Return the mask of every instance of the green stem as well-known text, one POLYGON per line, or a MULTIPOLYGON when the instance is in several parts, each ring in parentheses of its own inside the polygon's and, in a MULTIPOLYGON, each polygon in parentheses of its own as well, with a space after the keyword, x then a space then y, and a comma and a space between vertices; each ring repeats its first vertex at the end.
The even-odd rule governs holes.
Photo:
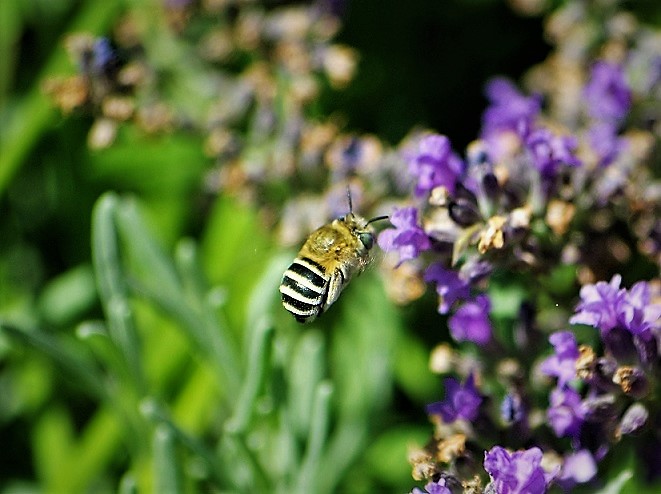
POLYGON ((333 388, 331 381, 321 381, 317 387, 312 411, 313 413, 310 429, 310 433, 305 453, 298 478, 295 492, 301 493, 318 492, 318 486, 314 484, 317 479, 317 474, 320 469, 320 461, 324 447, 328 434, 330 419, 330 400, 333 388))
POLYGON ((225 425, 225 430, 232 434, 243 434, 249 426, 255 406, 255 402, 260 391, 268 365, 271 342, 271 338, 273 334, 273 327, 262 323, 255 328, 250 346, 249 360, 244 380, 244 385, 238 398, 238 402, 232 417, 225 425))

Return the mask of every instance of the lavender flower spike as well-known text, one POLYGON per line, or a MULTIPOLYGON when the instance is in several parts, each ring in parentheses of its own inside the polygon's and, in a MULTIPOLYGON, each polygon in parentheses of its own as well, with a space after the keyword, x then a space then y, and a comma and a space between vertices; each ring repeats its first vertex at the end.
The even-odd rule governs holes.
POLYGON ((487 83, 486 94, 492 105, 483 113, 482 134, 485 137, 500 131, 513 131, 522 137, 526 136, 532 127, 534 120, 541 110, 541 98, 537 95, 527 97, 520 93, 514 84, 503 78, 497 78, 487 83))
POLYGON ((548 339, 554 347, 556 353, 543 361, 540 367, 541 372, 547 376, 556 377, 558 380, 558 386, 561 387, 568 383, 576 377, 576 362, 579 356, 578 348, 574 333, 567 331, 553 333, 548 339))
POLYGON ((443 265, 436 263, 429 266, 425 272, 424 277, 425 281, 429 282, 431 281, 436 283, 436 290, 439 297, 439 305, 438 312, 442 314, 447 314, 454 303, 458 301, 468 298, 470 289, 469 283, 460 277, 456 271, 450 269, 446 269, 443 265))
POLYGON ((661 330, 661 304, 657 304, 653 303, 652 291, 649 283, 642 281, 633 285, 628 291, 619 308, 619 317, 625 328, 633 335, 639 336, 645 340, 650 340, 655 332, 661 330))
POLYGON ((649 283, 643 281, 636 283, 629 291, 620 288, 621 275, 614 275, 609 283, 599 282, 594 285, 585 285, 580 292, 581 301, 576 308, 577 312, 569 321, 573 324, 586 324, 600 329, 603 333, 617 327, 625 329, 634 336, 640 337, 644 340, 651 340, 655 331, 661 330, 661 304, 654 304, 649 283))
POLYGON ((584 89, 584 93, 588 114, 594 119, 609 121, 617 121, 623 119, 627 114, 630 108, 632 96, 631 91, 625 79, 625 74, 620 65, 604 61, 598 61, 592 68, 590 80, 584 89))
POLYGON ((460 158, 452 151, 449 139, 445 136, 433 134, 424 137, 420 140, 418 152, 409 163, 409 170, 417 179, 415 191, 416 195, 422 196, 439 186, 443 186, 453 193, 457 179, 461 176, 464 170, 464 165, 460 158))
POLYGON ((468 301, 462 305, 448 321, 448 325, 452 336, 456 341, 471 341, 479 345, 486 345, 491 339, 492 329, 488 316, 491 305, 487 294, 480 294, 473 300, 468 301))
POLYGON ((411 492, 411 494, 452 494, 452 492, 446 485, 446 481, 444 478, 440 478, 439 480, 435 482, 433 481, 426 484, 424 488, 424 491, 418 488, 414 488, 411 492))
POLYGON ((381 249, 387 252, 394 251, 398 251, 400 257, 399 264, 407 260, 414 259, 418 257, 421 251, 428 250, 431 246, 431 242, 417 221, 418 210, 413 207, 405 207, 407 208, 396 209, 390 217, 390 221, 395 227, 395 229, 386 229, 379 235, 377 241, 381 249))
POLYGON ((584 324, 598 328, 603 332, 610 330, 618 325, 618 309, 622 302, 625 296, 625 292, 620 290, 621 276, 615 274, 609 283, 603 282, 583 286, 580 291, 581 302, 577 306, 575 315, 570 318, 569 322, 572 324, 584 324))
POLYGON ((501 446, 495 446, 485 453, 484 467, 491 477, 491 483, 486 487, 485 492, 493 492, 499 494, 541 494, 545 492, 548 486, 558 472, 547 473, 542 469, 541 464, 543 453, 537 446, 527 450, 510 453, 501 446))
POLYGON ((578 145, 576 138, 572 136, 566 136, 556 135, 546 128, 540 128, 531 132, 525 142, 526 146, 532 155, 533 163, 543 177, 551 178, 555 176, 559 167, 563 165, 570 166, 580 166, 581 162, 574 153, 578 145))
POLYGON ((587 450, 583 449, 565 456, 561 471, 556 481, 565 491, 571 490, 575 485, 588 482, 597 474, 597 466, 594 456, 587 450))
POLYGON ((431 415, 441 415, 444 422, 449 423, 453 422, 458 419, 463 419, 471 421, 476 419, 482 399, 474 383, 474 375, 470 374, 465 383, 461 386, 456 379, 450 377, 444 380, 445 394, 445 400, 433 403, 427 406, 427 412, 431 415))
POLYGON ((584 411, 581 405, 581 397, 576 391, 568 387, 556 388, 551 392, 550 399, 550 405, 547 411, 548 422, 558 437, 568 436, 573 438, 578 437, 582 425, 584 420, 584 411))

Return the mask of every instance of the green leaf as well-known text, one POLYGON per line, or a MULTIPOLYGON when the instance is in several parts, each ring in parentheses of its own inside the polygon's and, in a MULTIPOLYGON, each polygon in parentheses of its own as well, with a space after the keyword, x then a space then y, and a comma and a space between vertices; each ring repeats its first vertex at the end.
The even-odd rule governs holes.
POLYGON ((232 434, 244 434, 250 423, 255 407, 255 401, 262 387, 270 360, 270 352, 272 341, 273 327, 262 323, 253 329, 250 343, 248 347, 247 366, 244 376, 242 389, 236 400, 236 405, 232 416, 225 426, 225 430, 232 434))
POLYGON ((288 368, 289 408, 292 426, 297 436, 303 438, 308 436, 312 413, 314 398, 318 383, 322 380, 325 374, 325 346, 322 334, 318 331, 311 330, 302 334, 296 343, 292 353, 291 362, 288 368))
POLYGON ((144 390, 144 380, 140 358, 141 351, 137 329, 134 324, 131 306, 128 301, 127 287, 121 263, 116 225, 120 203, 119 197, 112 193, 105 193, 97 202, 92 213, 92 251, 94 268, 99 293, 108 323, 108 332, 115 345, 119 348, 127 369, 126 375, 129 379, 126 384, 130 383, 138 390, 144 390))
POLYGON ((97 300, 96 288, 92 269, 90 265, 83 264, 68 271, 50 281, 41 294, 39 300, 39 307, 46 321, 56 325, 63 325, 72 321, 91 308, 97 300))
POLYGON ((154 492, 161 493, 175 494, 183 492, 182 481, 182 474, 180 466, 181 462, 177 457, 173 434, 169 428, 162 424, 158 424, 153 433, 152 445, 153 449, 153 462, 154 492))
POLYGON ((488 292, 491 302, 491 316, 495 318, 508 319, 517 319, 522 302, 526 299, 528 295, 524 286, 515 278, 507 275, 503 275, 492 279, 490 283, 488 292))
POLYGON ((32 441, 34 453, 34 461, 38 476, 47 491, 52 492, 65 492, 70 485, 66 476, 71 466, 71 453, 73 438, 73 425, 68 411, 61 407, 50 406, 38 419, 35 424, 32 441))
POLYGON ((177 297, 181 295, 180 282, 172 261, 150 231, 149 225, 145 223, 138 209, 138 204, 135 200, 129 199, 120 201, 117 206, 116 217, 117 231, 121 240, 123 260, 133 277, 140 279, 142 283, 156 288, 170 297, 177 297))
POLYGON ((202 152, 201 139, 184 133, 176 133, 157 136, 145 136, 134 125, 125 125, 121 128, 116 142, 109 148, 91 153, 90 158, 91 173, 94 179, 113 183, 117 187, 136 191, 149 195, 165 195, 170 197, 189 193, 199 184, 200 177, 208 163, 202 152))
POLYGON ((572 295, 576 290, 576 285, 577 281, 576 277, 577 273, 577 266, 572 264, 568 265, 564 264, 556 267, 546 276, 541 279, 541 282, 545 290, 555 295, 564 296, 572 295))
MULTIPOLYGON (((629 490, 625 491, 623 489, 629 482, 633 478, 634 474, 632 470, 628 469, 622 471, 617 475, 606 483, 606 485, 594 494, 618 494, 626 492, 629 492, 629 490)), ((637 493, 642 491, 636 490, 637 493)))
POLYGON ((395 356, 394 370, 396 379, 398 383, 406 393, 420 403, 428 402, 440 390, 438 380, 430 370, 429 365, 429 360, 430 356, 429 351, 423 344, 412 336, 403 337, 398 340, 395 356))
POLYGON ((214 206, 201 243, 201 248, 204 270, 212 285, 218 284, 228 289, 227 314, 231 327, 242 328, 247 316, 246 311, 248 300, 252 293, 255 279, 263 273, 263 266, 269 258, 268 238, 254 210, 237 202, 234 198, 219 196, 214 206))
POLYGON ((474 236, 477 231, 479 231, 482 226, 483 225, 477 224, 462 230, 459 236, 455 241, 453 245, 452 260, 452 265, 455 266, 461 259, 466 251, 470 246, 474 236))
POLYGON ((324 446, 330 425, 330 400, 333 390, 332 382, 326 381, 322 381, 316 386, 313 405, 310 431, 304 455, 296 482, 296 492, 304 493, 309 492, 319 492, 315 481, 318 476, 318 472, 326 466, 321 461, 324 446))
POLYGON ((83 348, 71 341, 66 344, 46 333, 36 330, 28 331, 0 321, 0 331, 19 343, 29 346, 48 356, 74 379, 87 392, 100 397, 106 397, 106 389, 96 367, 83 348))
POLYGON ((203 460, 208 468, 211 475, 220 485, 225 485, 227 480, 225 475, 229 473, 223 464, 219 463, 218 459, 210 449, 202 442, 197 438, 185 432, 170 418, 166 412, 154 398, 146 398, 140 405, 140 411, 142 415, 155 424, 163 425, 168 428, 175 438, 180 443, 203 460))
POLYGON ((109 406, 104 406, 99 408, 93 416, 87 421, 72 450, 68 470, 66 474, 69 488, 61 491, 71 492, 80 491, 91 486, 108 467, 127 438, 127 428, 125 423, 118 414, 116 409, 109 406))
POLYGON ((365 455, 365 460, 372 475, 382 483, 388 484, 393 487, 389 491, 394 492, 398 490, 402 491, 412 484, 411 473, 411 467, 407 460, 410 447, 422 447, 429 439, 431 427, 418 427, 406 426, 387 430, 375 439, 369 446, 365 455))
POLYGON ((338 317, 333 321, 331 359, 340 413, 359 416, 370 414, 389 400, 393 379, 392 371, 395 348, 401 329, 399 315, 384 293, 381 282, 373 271, 369 271, 352 282, 329 312, 338 309, 338 317))

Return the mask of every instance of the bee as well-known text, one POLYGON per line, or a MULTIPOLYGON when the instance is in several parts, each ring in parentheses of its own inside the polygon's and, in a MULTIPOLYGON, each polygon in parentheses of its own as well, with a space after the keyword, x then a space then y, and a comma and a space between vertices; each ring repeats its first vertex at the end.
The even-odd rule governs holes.
POLYGON ((350 194, 348 193, 349 213, 319 228, 310 234, 293 262, 285 272, 279 288, 284 308, 295 316, 299 323, 308 323, 316 319, 332 305, 353 277, 359 275, 371 261, 370 251, 374 244, 374 230, 371 223, 389 218, 386 216, 379 216, 369 220, 353 213, 350 194))

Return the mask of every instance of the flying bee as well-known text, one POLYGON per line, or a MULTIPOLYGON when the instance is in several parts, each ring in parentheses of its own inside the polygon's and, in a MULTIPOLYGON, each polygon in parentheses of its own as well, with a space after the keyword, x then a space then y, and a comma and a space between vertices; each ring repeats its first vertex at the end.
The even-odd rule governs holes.
POLYGON ((292 313, 299 323, 308 323, 317 318, 337 300, 341 292, 353 277, 361 273, 369 263, 371 259, 370 251, 374 244, 374 230, 370 223, 389 218, 383 215, 369 220, 353 213, 350 194, 348 193, 349 213, 323 226, 312 232, 300 250, 296 258, 284 274, 279 289, 284 307, 288 311, 292 313))

